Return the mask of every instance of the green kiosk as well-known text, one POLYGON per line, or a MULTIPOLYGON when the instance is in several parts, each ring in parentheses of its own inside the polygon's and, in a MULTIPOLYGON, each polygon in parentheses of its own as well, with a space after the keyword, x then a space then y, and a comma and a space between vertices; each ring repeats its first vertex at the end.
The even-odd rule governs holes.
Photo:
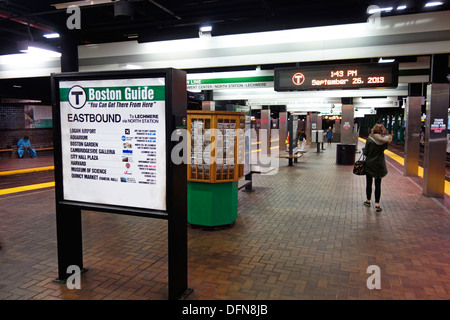
POLYGON ((230 225, 237 219, 238 190, 238 180, 244 176, 244 157, 245 113, 221 111, 188 111, 187 118, 187 128, 190 135, 188 142, 188 154, 190 158, 187 167, 188 223, 195 227, 214 227, 230 225))

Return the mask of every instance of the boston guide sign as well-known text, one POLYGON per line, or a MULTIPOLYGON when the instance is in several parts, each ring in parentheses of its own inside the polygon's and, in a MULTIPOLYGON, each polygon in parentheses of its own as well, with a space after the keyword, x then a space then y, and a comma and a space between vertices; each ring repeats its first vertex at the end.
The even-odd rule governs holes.
POLYGON ((169 299, 178 299, 190 291, 187 286, 187 172, 185 163, 178 164, 172 163, 170 157, 172 150, 180 141, 174 141, 171 132, 180 132, 186 119, 186 73, 180 70, 168 69, 52 74, 52 89, 54 129, 56 213, 58 257, 58 281, 65 282, 68 276, 67 271, 69 266, 76 266, 85 271, 83 264, 82 225, 82 210, 96 211, 168 220, 168 265, 169 299))
POLYGON ((275 91, 295 91, 318 90, 349 89, 372 88, 396 88, 398 85, 398 61, 391 63, 375 63, 335 65, 325 65, 309 66, 290 68, 279 68, 275 69, 275 74, 274 85, 275 91))
POLYGON ((65 200, 161 210, 166 210, 166 153, 165 144, 166 140, 165 117, 165 78, 140 78, 138 79, 122 79, 71 81, 61 81, 59 85, 63 187, 65 200))

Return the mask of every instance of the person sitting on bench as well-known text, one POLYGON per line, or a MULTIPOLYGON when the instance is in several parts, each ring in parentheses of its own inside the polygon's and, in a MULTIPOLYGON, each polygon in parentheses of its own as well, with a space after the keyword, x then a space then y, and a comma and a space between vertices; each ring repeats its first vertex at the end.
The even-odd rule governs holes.
POLYGON ((17 144, 18 148, 18 154, 21 159, 25 153, 30 154, 31 154, 33 158, 36 158, 37 155, 35 150, 32 148, 31 147, 30 141, 28 136, 24 136, 23 138, 19 140, 17 144))

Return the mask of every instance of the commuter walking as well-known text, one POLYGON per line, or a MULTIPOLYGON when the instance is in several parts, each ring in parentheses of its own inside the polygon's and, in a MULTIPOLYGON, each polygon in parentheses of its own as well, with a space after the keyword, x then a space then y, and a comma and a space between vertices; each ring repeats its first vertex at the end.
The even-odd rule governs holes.
POLYGON ((366 179, 366 193, 367 199, 364 203, 365 206, 370 207, 371 203, 372 188, 373 180, 375 183, 375 208, 377 212, 381 212, 382 208, 380 207, 381 189, 381 180, 388 173, 385 161, 384 152, 387 148, 389 143, 392 141, 392 137, 387 131, 383 124, 376 124, 372 129, 365 146, 362 151, 366 157, 365 161, 366 179))

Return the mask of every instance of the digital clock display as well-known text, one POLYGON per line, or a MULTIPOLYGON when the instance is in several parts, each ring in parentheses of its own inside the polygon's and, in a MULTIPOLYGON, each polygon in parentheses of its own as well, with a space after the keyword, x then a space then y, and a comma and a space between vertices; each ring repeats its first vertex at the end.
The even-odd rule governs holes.
POLYGON ((275 91, 294 91, 317 90, 349 89, 372 88, 396 88, 398 85, 398 62, 390 63, 372 63, 345 65, 330 65, 310 66, 290 68, 275 68, 275 82, 274 84, 275 91))

